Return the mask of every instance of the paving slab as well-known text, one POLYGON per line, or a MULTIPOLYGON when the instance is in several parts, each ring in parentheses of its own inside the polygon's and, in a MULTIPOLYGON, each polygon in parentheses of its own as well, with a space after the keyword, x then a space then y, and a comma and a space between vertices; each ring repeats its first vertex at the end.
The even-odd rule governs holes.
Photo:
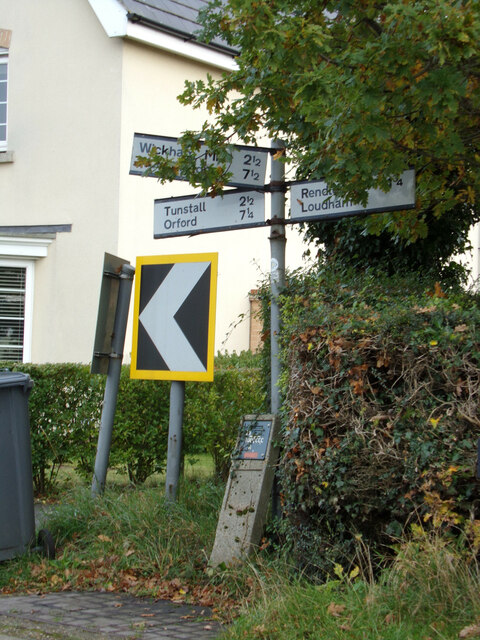
POLYGON ((221 635, 222 625, 212 618, 212 612, 208 607, 194 606, 147 598, 140 598, 124 594, 97 592, 63 592, 38 595, 10 595, 0 596, 0 640, 90 640, 95 639, 130 640, 214 640, 221 635))

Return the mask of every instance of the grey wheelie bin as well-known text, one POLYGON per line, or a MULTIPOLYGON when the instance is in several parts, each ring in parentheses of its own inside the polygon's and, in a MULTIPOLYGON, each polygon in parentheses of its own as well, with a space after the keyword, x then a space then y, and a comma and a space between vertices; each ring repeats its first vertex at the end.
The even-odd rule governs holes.
POLYGON ((35 541, 35 527, 29 415, 28 408, 28 399, 33 383, 29 376, 20 372, 0 371, 0 561, 8 559, 26 552, 35 541))

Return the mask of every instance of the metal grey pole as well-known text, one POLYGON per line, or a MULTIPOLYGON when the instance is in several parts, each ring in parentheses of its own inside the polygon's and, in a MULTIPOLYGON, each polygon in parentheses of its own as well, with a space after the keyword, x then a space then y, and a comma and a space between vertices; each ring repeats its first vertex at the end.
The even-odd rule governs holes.
MULTIPOLYGON (((271 257, 271 381, 271 410, 272 414, 278 414, 281 404, 280 391, 278 386, 281 370, 279 356, 279 339, 281 320, 280 316, 279 297, 285 286, 285 248, 286 244, 285 225, 285 164, 279 160, 272 159, 271 174, 271 208, 272 222, 270 239, 271 257)), ((272 141, 272 148, 276 151, 285 148, 280 141, 272 141)))
POLYGON ((185 393, 185 381, 172 381, 171 385, 170 394, 169 430, 168 443, 166 479, 166 501, 175 502, 176 498, 180 474, 181 460, 183 419, 185 393))
POLYGON ((103 493, 105 486, 112 435, 113 423, 115 414, 122 362, 132 285, 135 272, 135 268, 128 264, 123 264, 120 276, 120 280, 112 343, 112 351, 109 362, 99 434, 92 486, 91 492, 93 497, 103 493))
MULTIPOLYGON (((285 285, 285 249, 286 245, 285 224, 285 166, 283 162, 272 158, 271 175, 271 210, 272 222, 270 238, 271 258, 271 275, 270 279, 271 291, 271 324, 270 328, 271 344, 271 413, 278 415, 281 405, 281 397, 278 385, 281 372, 279 339, 281 323, 279 297, 285 285)), ((280 491, 276 474, 275 473, 272 494, 272 512, 275 517, 280 518, 282 511, 280 501, 280 491)), ((276 152, 284 148, 283 144, 277 140, 272 142, 272 149, 276 152)))

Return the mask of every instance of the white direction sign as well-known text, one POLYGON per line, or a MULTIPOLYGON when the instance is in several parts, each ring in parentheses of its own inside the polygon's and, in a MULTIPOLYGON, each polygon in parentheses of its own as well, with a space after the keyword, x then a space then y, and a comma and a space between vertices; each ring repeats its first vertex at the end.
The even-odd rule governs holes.
POLYGON ((137 258, 131 374, 132 378, 209 381, 213 379, 214 325, 218 253, 165 256, 149 256, 137 258))
POLYGON ((291 205, 290 222, 299 222, 323 219, 338 218, 365 213, 370 213, 413 208, 415 204, 415 170, 407 170, 396 180, 392 181, 391 189, 387 192, 377 189, 368 190, 368 199, 366 207, 336 196, 324 181, 308 181, 291 184, 291 205))
MULTIPOLYGON (((246 187, 264 187, 267 161, 270 152, 268 148, 234 145, 232 152, 232 160, 228 169, 233 175, 228 184, 229 186, 246 187)), ((155 148, 158 155, 163 157, 175 159, 181 156, 182 150, 177 138, 134 133, 134 137, 130 170, 130 174, 137 175, 143 175, 144 169, 134 166, 137 156, 145 157, 155 148)), ((206 145, 202 145, 199 151, 199 156, 206 156, 208 164, 219 166, 216 155, 208 153, 206 145)), ((185 179, 179 176, 179 180, 185 179)))
POLYGON ((254 191, 235 191, 231 190, 215 197, 201 197, 189 196, 159 199, 155 200, 154 207, 154 239, 185 235, 193 235, 201 233, 253 227, 265 225, 265 193, 254 191))

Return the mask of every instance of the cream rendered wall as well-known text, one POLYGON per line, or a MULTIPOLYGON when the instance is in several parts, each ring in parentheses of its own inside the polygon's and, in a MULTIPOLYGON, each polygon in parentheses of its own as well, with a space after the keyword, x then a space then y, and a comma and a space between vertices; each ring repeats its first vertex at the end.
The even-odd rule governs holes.
MULTIPOLYGON (((208 70, 214 76, 219 72, 201 63, 132 42, 125 42, 123 76, 120 222, 118 254, 134 263, 137 255, 163 255, 212 252, 219 252, 219 268, 216 327, 216 351, 241 351, 249 348, 248 293, 270 271, 269 227, 157 240, 153 240, 153 206, 156 198, 195 193, 187 183, 178 181, 163 186, 154 179, 128 175, 134 132, 177 137, 183 130, 200 128, 206 114, 183 106, 175 99, 183 90, 185 80, 205 77, 208 70), (243 322, 238 323, 241 314, 248 314, 243 322)), ((287 267, 296 268, 302 264, 302 255, 305 248, 296 229, 291 225, 287 230, 287 267)), ((130 319, 125 351, 127 358, 131 348, 131 335, 132 323, 130 319)))
POLYGON ((34 225, 72 224, 72 233, 58 233, 48 250, 48 256, 35 262, 35 280, 32 361, 37 362, 90 361, 92 351, 104 250, 115 253, 117 249, 118 221, 122 43, 108 38, 86 0, 0 0, 0 27, 12 30, 9 66, 9 149, 14 151, 15 161, 11 164, 0 164, 0 225, 34 225))

